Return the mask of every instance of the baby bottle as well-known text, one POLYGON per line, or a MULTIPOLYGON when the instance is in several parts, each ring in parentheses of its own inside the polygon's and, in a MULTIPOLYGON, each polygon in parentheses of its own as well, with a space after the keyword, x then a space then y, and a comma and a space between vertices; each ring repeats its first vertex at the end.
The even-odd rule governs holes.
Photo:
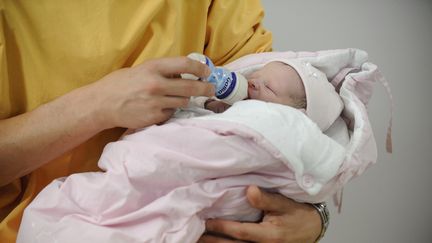
MULTIPOLYGON (((215 66, 212 62, 207 56, 197 53, 191 53, 187 57, 207 65, 211 69, 211 74, 207 77, 205 77, 203 81, 207 81, 215 85, 215 89, 216 91, 215 96, 223 102, 231 105, 235 102, 247 98, 248 94, 247 90, 248 84, 246 78, 242 75, 236 72, 232 72, 227 69, 223 67, 215 66)), ((189 74, 182 74, 182 78, 193 79, 199 79, 193 75, 189 74)))

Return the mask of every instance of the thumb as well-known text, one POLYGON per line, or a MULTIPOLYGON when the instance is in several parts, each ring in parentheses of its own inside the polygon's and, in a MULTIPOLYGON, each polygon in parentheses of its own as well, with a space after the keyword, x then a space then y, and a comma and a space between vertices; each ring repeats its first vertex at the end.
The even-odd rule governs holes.
POLYGON ((276 193, 272 193, 266 192, 253 185, 248 187, 246 194, 248 200, 252 207, 265 211, 278 212, 287 212, 293 203, 294 201, 281 195, 276 193))

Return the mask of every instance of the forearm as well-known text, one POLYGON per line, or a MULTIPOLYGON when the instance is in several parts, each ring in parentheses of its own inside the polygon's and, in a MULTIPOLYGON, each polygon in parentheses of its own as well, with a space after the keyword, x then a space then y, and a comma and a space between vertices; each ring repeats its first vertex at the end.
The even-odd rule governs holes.
POLYGON ((212 84, 196 81, 171 78, 182 73, 189 73, 199 77, 209 76, 209 70, 207 66, 199 62, 184 57, 156 59, 134 67, 122 69, 111 73, 98 81, 75 90, 30 112, 15 117, 0 121, 0 186, 28 173, 85 141, 94 135, 105 129, 116 127, 135 128, 144 127, 166 121, 177 108, 186 106, 190 96, 208 96, 215 93, 212 84))
POLYGON ((91 94, 92 86, 86 86, 71 92, 51 102, 45 104, 30 112, 0 121, 0 186, 8 183, 14 179, 22 176, 32 171, 88 139, 105 128, 97 118, 96 102, 91 94))

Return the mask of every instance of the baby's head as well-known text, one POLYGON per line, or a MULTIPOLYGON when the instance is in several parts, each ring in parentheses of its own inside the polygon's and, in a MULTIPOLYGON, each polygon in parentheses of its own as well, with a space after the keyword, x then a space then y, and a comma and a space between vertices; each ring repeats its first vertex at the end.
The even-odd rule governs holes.
POLYGON ((306 95, 304 86, 302 80, 296 70, 291 66, 279 61, 275 61, 268 63, 262 68, 254 72, 247 76, 248 82, 248 96, 249 98, 291 106, 295 108, 304 109, 306 108, 306 95))
POLYGON ((282 104, 291 106, 295 108, 302 108, 306 110, 306 113, 323 131, 330 127, 340 114, 343 108, 343 103, 333 86, 328 80, 325 74, 310 64, 296 59, 280 59, 268 63, 263 67, 247 76, 249 85, 248 90, 249 98, 254 99, 282 104))

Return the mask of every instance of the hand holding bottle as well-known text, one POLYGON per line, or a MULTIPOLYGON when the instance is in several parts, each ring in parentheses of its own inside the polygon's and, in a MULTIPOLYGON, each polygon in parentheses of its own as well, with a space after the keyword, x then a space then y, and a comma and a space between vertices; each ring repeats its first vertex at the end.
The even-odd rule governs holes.
MULTIPOLYGON (((209 76, 202 80, 212 83, 215 87, 215 97, 228 104, 231 105, 235 102, 247 98, 247 88, 248 84, 246 78, 241 74, 236 72, 232 72, 224 67, 215 66, 209 58, 204 55, 197 53, 192 53, 188 55, 188 58, 195 60, 207 65, 210 68, 211 72, 209 76)), ((189 79, 199 79, 195 76, 190 74, 182 74, 182 78, 189 79)))

